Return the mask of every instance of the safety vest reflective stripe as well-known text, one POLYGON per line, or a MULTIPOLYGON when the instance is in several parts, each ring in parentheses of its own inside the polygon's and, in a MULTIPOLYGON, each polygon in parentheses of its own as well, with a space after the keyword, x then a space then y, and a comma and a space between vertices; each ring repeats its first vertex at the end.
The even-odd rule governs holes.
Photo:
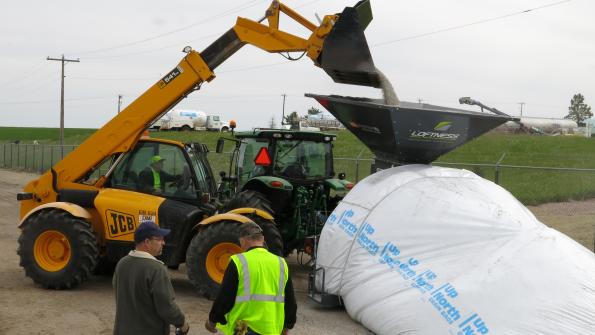
POLYGON ((161 186, 160 180, 160 176, 159 172, 154 170, 151 168, 153 174, 154 184, 154 189, 159 190, 161 186))
POLYGON ((238 295, 236 298, 236 302, 259 301, 271 301, 280 303, 284 303, 284 289, 285 269, 282 257, 277 256, 279 261, 280 267, 280 278, 279 287, 277 295, 256 294, 250 294, 250 274, 247 261, 243 254, 236 254, 241 263, 243 268, 242 280, 243 282, 243 290, 242 295, 238 295))

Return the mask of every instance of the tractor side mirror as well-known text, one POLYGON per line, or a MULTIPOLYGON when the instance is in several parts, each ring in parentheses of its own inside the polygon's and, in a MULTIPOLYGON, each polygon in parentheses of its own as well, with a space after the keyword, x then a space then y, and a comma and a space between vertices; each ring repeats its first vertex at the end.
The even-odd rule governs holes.
POLYGON ((346 174, 343 172, 342 172, 338 174, 338 178, 341 180, 344 180, 346 178, 346 174))
POLYGON ((216 153, 221 153, 223 152, 224 144, 225 140, 223 138, 219 138, 217 141, 216 146, 216 153))

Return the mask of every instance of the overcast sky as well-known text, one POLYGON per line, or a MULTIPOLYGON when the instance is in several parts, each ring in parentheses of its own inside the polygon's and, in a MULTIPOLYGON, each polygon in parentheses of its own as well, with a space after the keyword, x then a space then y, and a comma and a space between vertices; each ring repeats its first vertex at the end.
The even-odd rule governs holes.
MULTIPOLYGON (((595 0, 558 1, 554 0, 371 0, 374 19, 365 33, 376 65, 391 81, 400 99, 456 107, 459 96, 468 96, 513 115, 519 115, 520 103, 524 101, 523 116, 560 118, 565 116, 572 95, 581 92, 589 105, 595 105, 595 0)), ((234 25, 237 15, 257 20, 261 17, 271 1, 217 0, 174 0, 74 1, 6 0, 0 15, 0 126, 59 127, 60 62, 48 61, 45 57, 79 59, 81 63, 66 63, 65 127, 99 128, 117 113, 118 94, 123 96, 123 108, 178 64, 184 55, 181 51, 187 44, 200 51, 234 25)), ((246 46, 215 70, 217 78, 180 103, 177 107, 196 109, 237 121, 240 129, 268 125, 273 116, 279 124, 283 103, 282 93, 286 95, 285 111, 305 114, 310 106, 320 107, 315 100, 304 97, 304 93, 336 94, 377 98, 381 96, 380 90, 335 83, 307 57, 295 62, 289 61, 279 55, 266 53, 251 46, 246 46)), ((316 23, 315 12, 322 16, 342 11, 343 7, 355 4, 355 0, 288 0, 283 2, 316 23)), ((281 27, 305 37, 305 31, 282 20, 281 27)))

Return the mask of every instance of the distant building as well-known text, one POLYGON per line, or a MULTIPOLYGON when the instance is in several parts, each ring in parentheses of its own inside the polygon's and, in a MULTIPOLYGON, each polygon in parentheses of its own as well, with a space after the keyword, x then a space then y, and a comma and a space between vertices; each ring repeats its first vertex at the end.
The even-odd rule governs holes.
POLYGON ((321 130, 333 130, 346 129, 336 118, 329 114, 321 113, 317 115, 308 115, 303 117, 301 121, 306 123, 310 127, 315 127, 321 130))

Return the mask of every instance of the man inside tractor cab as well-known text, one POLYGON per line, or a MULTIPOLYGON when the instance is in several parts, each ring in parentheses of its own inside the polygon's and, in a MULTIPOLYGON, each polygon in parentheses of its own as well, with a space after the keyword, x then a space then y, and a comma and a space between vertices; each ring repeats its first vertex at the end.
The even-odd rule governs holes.
POLYGON ((164 193, 165 189, 165 183, 170 182, 176 181, 180 181, 183 177, 174 175, 168 173, 163 170, 163 166, 165 159, 158 155, 156 155, 151 158, 149 166, 142 170, 139 176, 139 181, 141 189, 146 192, 155 193, 164 193))
POLYGON ((305 179, 307 176, 307 160, 305 156, 303 144, 305 142, 301 140, 299 141, 282 141, 278 142, 276 164, 275 168, 282 176, 293 179, 305 179))

